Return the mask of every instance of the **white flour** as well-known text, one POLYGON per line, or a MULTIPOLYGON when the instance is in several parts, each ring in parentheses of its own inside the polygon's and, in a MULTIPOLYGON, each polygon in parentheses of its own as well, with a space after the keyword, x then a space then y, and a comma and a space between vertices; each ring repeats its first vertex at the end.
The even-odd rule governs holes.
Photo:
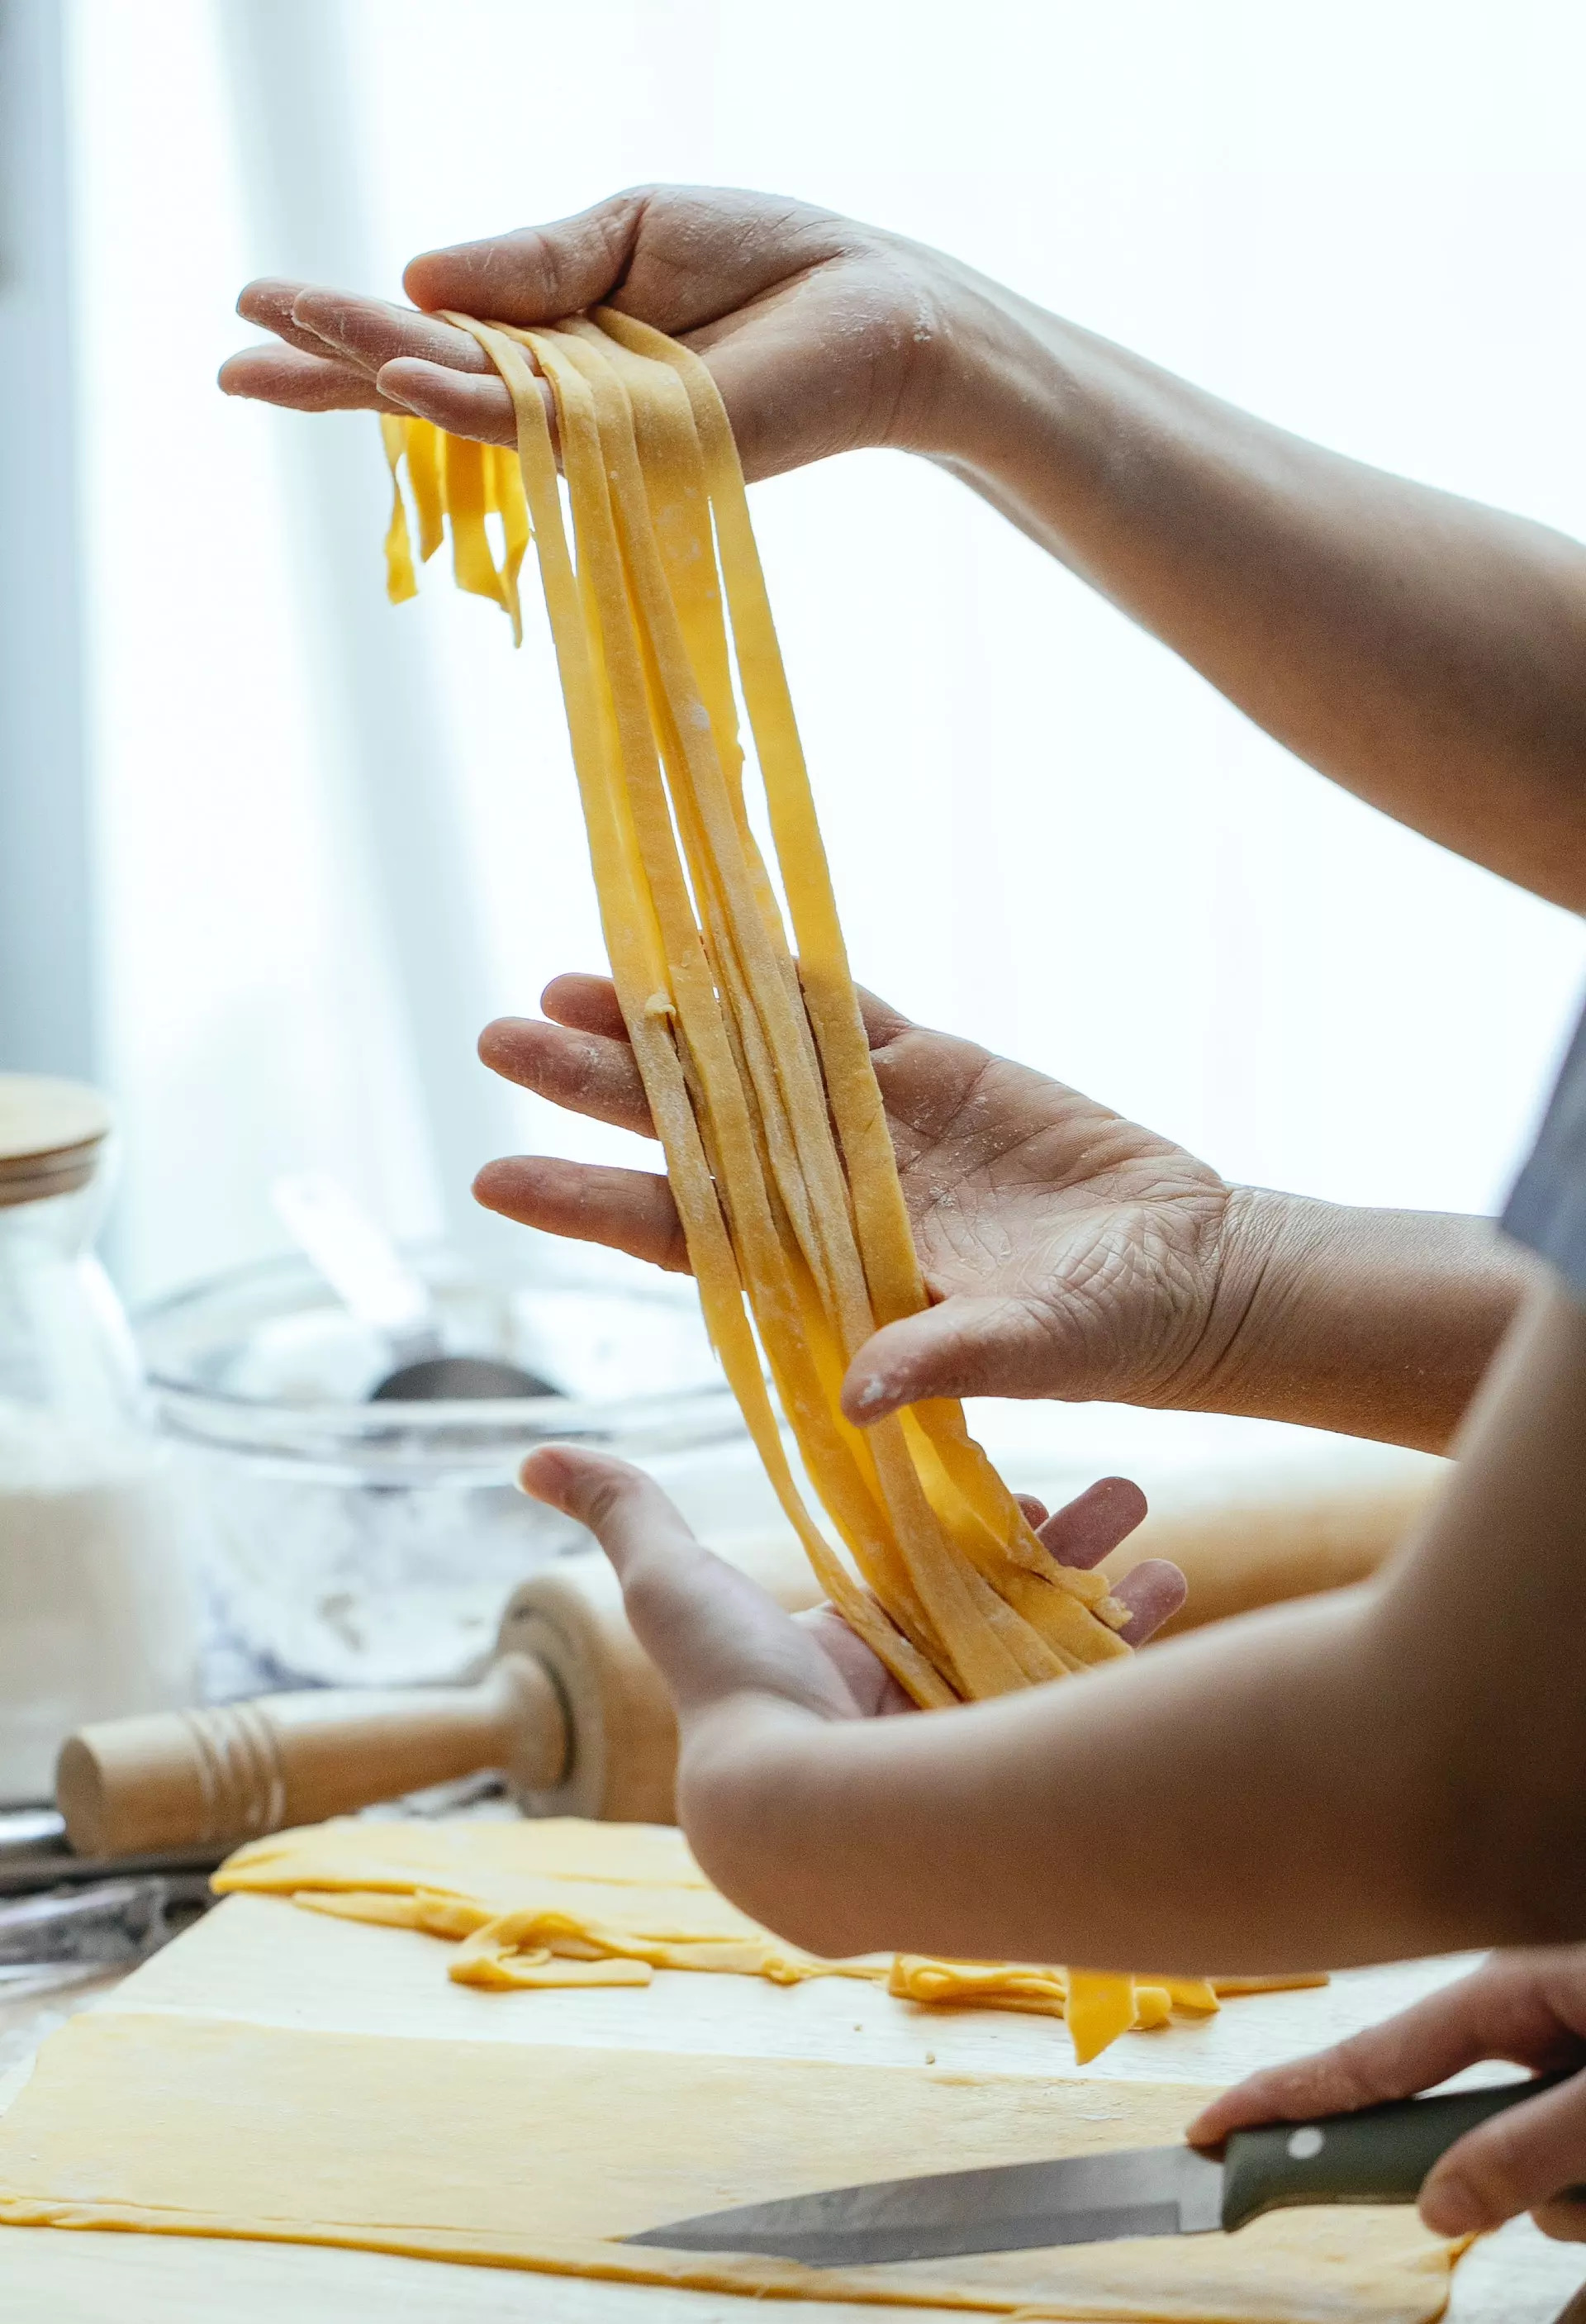
POLYGON ((189 1705, 196 1699, 197 1620, 179 1532, 179 1513, 161 1449, 131 1434, 108 1443, 36 1408, 0 1401, 0 1804, 51 1798, 55 1757, 65 1736, 86 1720, 189 1705))

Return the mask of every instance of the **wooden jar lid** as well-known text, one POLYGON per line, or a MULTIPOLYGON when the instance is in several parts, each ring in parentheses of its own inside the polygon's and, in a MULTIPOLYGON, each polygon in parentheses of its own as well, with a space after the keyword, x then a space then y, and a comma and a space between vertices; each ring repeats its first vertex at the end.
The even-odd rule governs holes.
POLYGON ((97 1166, 100 1146, 114 1124, 108 1102, 88 1084, 46 1076, 0 1074, 0 1208, 75 1191, 88 1182, 97 1166))

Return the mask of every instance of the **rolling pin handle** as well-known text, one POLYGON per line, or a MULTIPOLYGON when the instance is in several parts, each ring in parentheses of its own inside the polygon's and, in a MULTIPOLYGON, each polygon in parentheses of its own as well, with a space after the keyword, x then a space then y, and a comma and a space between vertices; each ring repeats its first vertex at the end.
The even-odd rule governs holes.
POLYGON ((121 1855, 207 1844, 230 1844, 291 1825, 309 1823, 494 1766, 518 1794, 561 1783, 574 1750, 561 1691, 538 1661, 525 1655, 503 1655, 476 1686, 379 1692, 326 1691, 276 1696, 193 1711, 103 1722, 67 1738, 57 1766, 57 1796, 72 1848, 81 1855, 121 1855))

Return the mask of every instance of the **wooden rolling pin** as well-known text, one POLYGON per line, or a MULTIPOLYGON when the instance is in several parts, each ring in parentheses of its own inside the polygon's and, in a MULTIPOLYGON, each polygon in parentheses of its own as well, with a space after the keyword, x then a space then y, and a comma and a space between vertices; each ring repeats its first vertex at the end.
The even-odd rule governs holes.
MULTIPOLYGON (((196 1711, 124 1720, 87 1727, 66 1741, 57 1766, 57 1796, 72 1847, 80 1854, 115 1856, 230 1842, 347 1812, 486 1769, 499 1769, 524 1812, 668 1822, 672 1819, 676 1728, 661 1683, 627 1627, 614 1575, 594 1551, 565 1559, 523 1584, 507 1605, 489 1673, 475 1686, 286 1693, 196 1711)), ((1401 1537, 1436 1485, 1438 1463, 1401 1474, 1335 1483, 1223 1479, 1221 1488, 1157 1508, 1111 1562, 1125 1569, 1143 1554, 1171 1558, 1185 1569, 1191 1596, 1170 1631, 1368 1578, 1401 1537)), ((790 1536, 732 1544, 726 1552, 791 1611, 813 1604, 821 1593, 790 1536)))
MULTIPOLYGON (((78 1854, 116 1856, 235 1842, 272 1831, 314 1821, 488 1769, 499 1769, 525 1814, 671 1821, 677 1729, 662 1683, 626 1624, 616 1579, 603 1555, 594 1551, 564 1559, 524 1583, 507 1604, 489 1672, 476 1685, 288 1692, 202 1710, 122 1719, 88 1726, 68 1738, 57 1762, 57 1802, 78 1854)), ((816 1603, 821 1592, 792 1538, 755 1545, 740 1559, 790 1611, 816 1603)))
POLYGON ((1270 1604, 1358 1584, 1371 1577, 1410 1530, 1443 1484, 1447 1464, 1423 1455, 1395 1452, 1346 1482, 1328 1476, 1324 1462, 1284 1480, 1262 1471, 1209 1479, 1160 1499, 1139 1528, 1102 1567, 1115 1580, 1142 1557, 1164 1557, 1180 1565, 1189 1587, 1185 1606, 1157 1634, 1163 1639, 1270 1604))

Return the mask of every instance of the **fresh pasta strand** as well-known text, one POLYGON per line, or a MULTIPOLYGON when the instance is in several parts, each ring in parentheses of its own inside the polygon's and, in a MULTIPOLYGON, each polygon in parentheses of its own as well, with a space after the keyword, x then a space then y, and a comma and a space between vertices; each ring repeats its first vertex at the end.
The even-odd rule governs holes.
MULTIPOLYGON (((426 560, 449 524, 457 584, 503 606, 521 637, 516 571, 532 537, 555 647, 614 984, 663 1148, 710 1335, 779 1498, 825 1590, 921 1708, 991 1697, 1126 1655, 1123 1609, 1100 1576, 1059 1566, 967 1429, 958 1403, 936 1398, 859 1432, 840 1413, 837 1391, 849 1361, 877 1328, 927 1304, 847 955, 730 427, 708 368, 690 352, 630 318, 604 309, 531 331, 450 315, 488 354, 513 398, 518 459, 445 437, 418 419, 382 420, 395 499, 386 545, 389 595, 398 602, 418 589, 401 481, 404 466, 426 560), (733 688, 734 669, 754 745, 783 903, 752 834, 733 688), (765 1379, 768 1370, 808 1477, 848 1555, 827 1540, 794 1480, 765 1379), (537 373, 550 385, 567 489, 565 506, 537 373), (485 520, 499 519, 499 559, 485 520)), ((1074 1970, 1066 1984, 1067 2019, 1083 2059, 1151 2013, 1160 1981, 1074 1970)))

